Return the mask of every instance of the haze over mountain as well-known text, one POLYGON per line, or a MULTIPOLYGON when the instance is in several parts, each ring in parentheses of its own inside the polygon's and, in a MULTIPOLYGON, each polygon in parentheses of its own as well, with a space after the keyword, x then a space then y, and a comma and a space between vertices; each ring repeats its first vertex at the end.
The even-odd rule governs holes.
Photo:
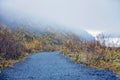
POLYGON ((107 32, 120 34, 119 30, 120 22, 120 9, 119 11, 120 5, 120 1, 118 0, 77 0, 73 1, 67 0, 47 0, 0 0, 0 8, 2 8, 4 10, 9 9, 8 13, 11 12, 22 12, 27 14, 28 15, 41 18, 57 23, 61 24, 65 26, 67 26, 72 29, 81 29, 97 31, 103 32, 107 32))
POLYGON ((54 0, 51 1, 47 0, 9 0, 1 0, 0 3, 0 14, 1 22, 5 22, 6 23, 11 24, 11 26, 15 25, 21 26, 17 24, 24 24, 25 26, 29 26, 34 24, 34 27, 38 27, 41 25, 45 27, 46 26, 58 27, 63 29, 64 30, 67 28, 77 33, 78 34, 87 34, 83 36, 85 37, 85 38, 93 40, 92 36, 96 37, 95 36, 99 34, 95 32, 101 32, 110 33, 111 35, 111 37, 115 33, 116 35, 120 35, 119 28, 120 24, 120 17, 119 12, 120 14, 119 8, 120 2, 117 0, 96 0, 88 1, 90 0, 75 0, 77 1, 61 0, 58 1, 54 0), (91 37, 90 35, 88 36, 89 31, 92 35, 91 37), (83 31, 86 30, 87 30, 87 32, 83 31), (8 19, 8 23, 7 21, 8 19))
POLYGON ((13 28, 16 27, 24 27, 28 30, 34 30, 36 32, 40 32, 38 33, 45 31, 49 29, 54 30, 59 30, 59 31, 61 30, 67 32, 72 32, 78 35, 80 38, 85 39, 88 41, 93 41, 94 39, 94 37, 90 34, 84 30, 82 29, 74 29, 74 28, 72 29, 67 26, 66 26, 52 22, 53 21, 48 21, 44 19, 39 18, 39 17, 37 18, 33 16, 30 16, 21 12, 14 12, 16 11, 9 12, 9 9, 1 9, 0 18, 0 22, 9 26, 13 28))

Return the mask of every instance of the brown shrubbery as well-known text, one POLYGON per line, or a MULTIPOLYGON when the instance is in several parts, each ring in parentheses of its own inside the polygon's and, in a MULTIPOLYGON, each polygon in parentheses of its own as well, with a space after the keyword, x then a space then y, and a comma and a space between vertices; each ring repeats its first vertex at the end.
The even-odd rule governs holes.
POLYGON ((4 25, 0 24, 0 68, 2 68, 10 65, 11 64, 15 63, 15 62, 20 60, 24 58, 27 55, 31 53, 33 53, 43 51, 53 51, 58 50, 59 46, 62 42, 58 41, 60 40, 58 36, 57 38, 57 34, 53 34, 49 32, 50 33, 41 34, 37 34, 37 35, 34 33, 29 31, 25 31, 24 28, 18 27, 14 29, 15 30, 9 28, 4 25))
POLYGON ((53 31, 48 30, 44 33, 35 34, 35 33, 29 31, 25 31, 24 28, 21 28, 19 27, 13 30, 12 28, 12 30, 5 26, 0 24, 0 68, 2 68, 14 63, 22 59, 27 55, 31 53, 33 53, 43 51, 51 51, 60 50, 63 55, 70 57, 70 59, 71 59, 77 63, 81 63, 91 67, 106 69, 112 70, 118 74, 120 74, 120 48, 111 47, 107 47, 103 45, 100 44, 99 41, 90 42, 84 41, 86 40, 81 39, 73 33, 66 33, 61 31, 61 32, 56 31, 52 30, 53 31))
POLYGON ((92 42, 88 42, 83 40, 80 40, 75 38, 71 38, 70 40, 65 41, 65 43, 63 45, 61 51, 62 49, 62 54, 67 56, 71 58, 69 59, 71 59, 77 63, 82 63, 87 65, 88 66, 98 68, 112 70, 118 74, 120 74, 120 48, 112 47, 107 47, 102 45, 97 41, 92 42))

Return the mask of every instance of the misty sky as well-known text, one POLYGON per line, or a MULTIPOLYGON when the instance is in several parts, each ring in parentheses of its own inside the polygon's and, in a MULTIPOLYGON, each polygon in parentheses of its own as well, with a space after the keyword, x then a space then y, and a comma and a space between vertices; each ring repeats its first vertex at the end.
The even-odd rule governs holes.
POLYGON ((68 26, 71 28, 75 28, 77 29, 81 28, 92 31, 99 31, 104 32, 102 31, 111 32, 115 32, 120 33, 120 0, 0 0, 0 7, 3 7, 10 8, 12 12, 12 10, 17 10, 26 13, 26 14, 34 16, 38 18, 39 17, 43 18, 47 20, 53 21, 53 22, 68 26))

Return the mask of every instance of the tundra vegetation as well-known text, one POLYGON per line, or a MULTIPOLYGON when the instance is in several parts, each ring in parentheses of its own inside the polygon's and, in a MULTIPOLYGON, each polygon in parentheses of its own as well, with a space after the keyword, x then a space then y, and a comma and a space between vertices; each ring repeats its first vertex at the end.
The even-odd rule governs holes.
POLYGON ((104 45, 100 44, 100 42, 99 41, 95 41, 89 42, 79 37, 73 33, 71 32, 58 31, 49 29, 46 31, 41 33, 37 33, 33 31, 28 31, 26 30, 22 27, 17 27, 14 29, 10 29, 12 28, 5 26, 7 25, 0 24, 0 69, 11 65, 21 60, 26 56, 32 53, 40 52, 45 51, 51 51, 60 50, 62 55, 69 57, 69 58, 77 63, 85 64, 86 65, 90 67, 105 69, 114 71, 115 72, 120 75, 120 48, 118 47, 107 47, 104 45))

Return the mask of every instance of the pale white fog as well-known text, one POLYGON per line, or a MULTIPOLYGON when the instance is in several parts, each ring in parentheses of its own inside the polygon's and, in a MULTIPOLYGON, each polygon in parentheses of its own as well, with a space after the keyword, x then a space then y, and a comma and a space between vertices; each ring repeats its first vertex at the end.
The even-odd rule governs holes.
POLYGON ((42 18, 49 21, 67 26, 69 26, 69 28, 82 29, 88 30, 92 31, 90 30, 97 32, 95 31, 105 32, 120 33, 119 31, 120 27, 120 1, 118 0, 0 0, 0 8, 3 9, 9 9, 9 13, 11 11, 20 12, 22 12, 28 15, 34 16, 34 17, 38 18, 42 18))
MULTIPOLYGON (((103 32, 104 33, 106 33, 112 35, 108 37, 116 36, 119 37, 120 33, 120 1, 118 0, 0 0, 0 11, 2 15, 3 18, 3 16, 7 17, 8 15, 12 16, 7 18, 12 19, 13 19, 9 21, 13 22, 11 21, 15 22, 14 21, 14 18, 12 17, 19 18, 24 15, 30 16, 32 17, 32 21, 38 20, 42 21, 41 23, 45 25, 54 25, 54 27, 60 27, 64 29, 69 29, 73 31, 78 34, 83 34, 81 35, 86 37, 85 38, 90 38, 92 39, 90 35, 91 35, 96 38, 97 35, 103 32), (86 33, 83 31, 82 30, 88 31, 86 33), (45 22, 43 21, 47 21, 47 23, 45 22), (88 36, 88 34, 90 34, 89 37, 88 36)), ((20 21, 22 24, 26 18, 23 18, 23 22, 20 21)), ((28 20, 30 19, 28 18, 27 18, 28 20)))

